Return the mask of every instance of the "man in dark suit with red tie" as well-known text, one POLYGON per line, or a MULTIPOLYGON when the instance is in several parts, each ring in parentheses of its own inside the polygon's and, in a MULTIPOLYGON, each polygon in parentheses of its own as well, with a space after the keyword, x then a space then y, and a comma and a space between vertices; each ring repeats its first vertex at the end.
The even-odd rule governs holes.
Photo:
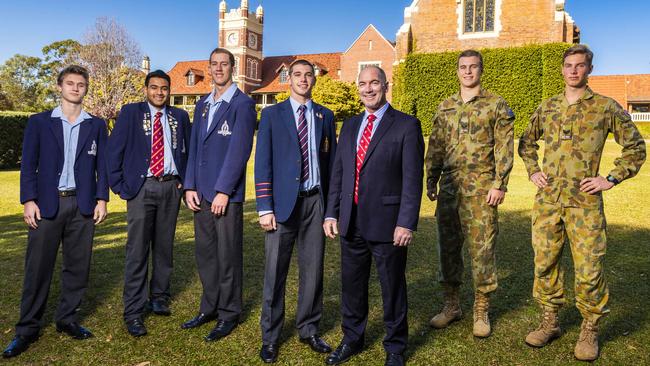
POLYGON ((365 109, 363 113, 346 121, 342 128, 331 178, 324 227, 325 234, 332 239, 340 231, 341 240, 342 316, 343 339, 338 347, 326 360, 327 365, 336 365, 344 362, 362 350, 368 314, 368 284, 372 258, 375 260, 381 286, 386 334, 383 342, 386 353, 385 365, 403 365, 408 333, 407 318, 407 297, 405 271, 408 246, 417 227, 422 191, 424 144, 420 123, 416 118, 393 109, 386 101, 387 83, 385 72, 377 66, 368 66, 361 71, 357 80, 358 91, 365 109))
POLYGON ((173 244, 182 191, 182 181, 185 172, 191 128, 187 112, 167 105, 170 91, 170 77, 160 69, 148 74, 145 79, 146 102, 126 104, 122 109, 109 139, 108 155, 109 182, 113 191, 127 202, 127 218, 128 228, 123 298, 124 302, 124 319, 128 332, 135 337, 145 335, 147 331, 142 320, 148 307, 157 315, 170 315, 170 282, 173 264, 173 244), (152 253, 152 264, 151 279, 147 284, 149 249, 152 253))

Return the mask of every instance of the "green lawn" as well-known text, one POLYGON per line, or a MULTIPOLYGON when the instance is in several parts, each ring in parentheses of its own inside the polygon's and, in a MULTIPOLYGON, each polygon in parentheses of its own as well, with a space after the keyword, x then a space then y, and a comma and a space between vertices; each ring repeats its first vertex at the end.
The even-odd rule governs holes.
MULTIPOLYGON (((55 332, 52 318, 59 291, 58 272, 54 279, 41 339, 25 353, 6 364, 115 365, 134 365, 149 361, 153 365, 176 365, 195 364, 240 365, 261 364, 258 358, 260 343, 259 319, 263 274, 263 236, 258 226, 251 188, 245 212, 245 236, 244 240, 245 274, 243 322, 228 339, 208 344, 201 338, 208 333, 212 325, 188 331, 180 329, 180 324, 196 314, 201 288, 195 268, 191 214, 186 210, 182 210, 177 231, 173 283, 172 317, 151 316, 146 319, 149 335, 135 340, 127 334, 122 322, 122 282, 126 230, 124 202, 113 197, 109 205, 109 218, 97 231, 89 289, 82 310, 83 324, 92 330, 96 337, 85 341, 75 341, 55 332)), ((565 332, 563 337, 544 349, 531 349, 522 342, 526 333, 538 324, 538 310, 531 298, 533 267, 530 239, 530 212, 535 191, 528 179, 518 156, 510 182, 510 190, 501 209, 500 232, 498 243, 499 288, 494 297, 491 311, 494 333, 489 339, 477 340, 471 334, 472 288, 468 285, 463 288, 463 307, 467 316, 447 330, 431 330, 427 321, 441 306, 441 288, 436 281, 437 259, 434 203, 423 202, 419 231, 410 250, 408 266, 410 339, 407 353, 408 363, 420 365, 561 365, 574 363, 573 348, 578 335, 581 318, 573 305, 572 275, 569 269, 566 277, 568 305, 561 314, 561 325, 565 332)), ((650 171, 646 168, 634 179, 624 183, 605 194, 609 239, 606 269, 611 295, 611 313, 602 323, 601 341, 602 351, 598 365, 650 365, 650 321, 647 303, 650 297, 650 199, 646 188, 650 186, 650 171)), ((0 342, 4 348, 13 336, 13 327, 18 317, 26 239, 26 231, 18 198, 18 171, 0 172, 0 227, 0 289, 0 342)), ((325 305, 321 329, 326 339, 335 347, 341 339, 339 307, 340 279, 338 242, 327 241, 324 292, 325 305)), ((279 364, 302 365, 324 364, 324 356, 315 354, 299 342, 294 328, 297 275, 294 261, 288 282, 286 323, 280 350, 279 364)), ((384 357, 381 341, 383 336, 381 302, 377 277, 373 276, 371 283, 370 316, 365 351, 351 361, 349 365, 382 365, 384 357)), ((602 170, 605 174, 620 150, 614 143, 609 142, 605 151, 602 170)), ((570 253, 566 249, 564 263, 570 267, 570 253)), ((249 167, 249 184, 252 180, 252 162, 249 167)))

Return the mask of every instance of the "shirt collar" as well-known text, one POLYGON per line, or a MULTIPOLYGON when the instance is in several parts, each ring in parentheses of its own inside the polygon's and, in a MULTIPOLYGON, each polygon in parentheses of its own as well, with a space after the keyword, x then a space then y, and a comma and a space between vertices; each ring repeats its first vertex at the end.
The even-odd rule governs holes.
MULTIPOLYGON (((375 123, 376 123, 380 121, 390 105, 390 103, 386 102, 382 107, 373 113, 371 114, 374 114, 376 118, 375 123)), ((366 110, 364 110, 363 120, 366 120, 367 118, 371 113, 370 113, 366 110)))
POLYGON ((147 102, 151 115, 154 116, 157 112, 161 112, 163 116, 164 115, 166 114, 166 106, 162 107, 164 108, 159 109, 152 105, 151 103, 147 102))
MULTIPOLYGON (((59 118, 64 121, 69 122, 65 116, 63 115, 62 108, 61 106, 57 106, 52 112, 51 117, 54 118, 59 118)), ((80 114, 77 118, 77 120, 73 123, 76 124, 82 122, 83 120, 92 119, 92 116, 82 109, 80 114)))
POLYGON ((215 102, 214 97, 216 94, 216 90, 213 89, 213 90, 210 94, 207 99, 208 104, 213 105, 215 105, 223 101, 230 103, 231 100, 234 95, 236 90, 237 90, 237 85, 233 82, 230 87, 229 87, 215 102))
MULTIPOLYGON (((480 87, 479 92, 476 96, 469 100, 468 99, 468 103, 473 101, 479 98, 483 98, 487 96, 484 88, 480 87)), ((460 89, 458 92, 453 95, 452 94, 452 99, 456 102, 460 104, 464 104, 461 94, 460 89)))
MULTIPOLYGON (((301 105, 300 103, 291 97, 289 97, 289 100, 292 107, 292 109, 294 113, 298 113, 298 109, 301 105)), ((313 106, 312 104, 312 100, 310 98, 305 104, 307 112, 309 112, 311 111, 313 106)))

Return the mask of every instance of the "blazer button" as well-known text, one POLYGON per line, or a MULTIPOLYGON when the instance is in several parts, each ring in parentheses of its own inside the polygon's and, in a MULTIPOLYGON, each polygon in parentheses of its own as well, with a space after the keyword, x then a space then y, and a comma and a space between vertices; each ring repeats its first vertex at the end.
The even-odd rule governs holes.
POLYGON ((299 181, 299 178, 297 176, 296 181, 299 181))
POLYGON ((142 175, 139 177, 143 178, 146 176, 142 175))
POLYGON ((147 158, 145 158, 145 162, 148 162, 150 160, 147 158))

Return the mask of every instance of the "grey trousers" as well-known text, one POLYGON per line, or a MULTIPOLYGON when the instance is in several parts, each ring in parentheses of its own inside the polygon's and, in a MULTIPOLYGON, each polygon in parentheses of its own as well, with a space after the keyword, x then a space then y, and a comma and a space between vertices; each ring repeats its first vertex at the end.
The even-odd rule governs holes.
POLYGON ((127 215, 128 233, 127 238, 123 296, 124 306, 124 320, 128 322, 143 316, 149 299, 162 299, 166 301, 170 298, 170 282, 173 265, 173 244, 182 190, 178 188, 179 180, 174 180, 160 182, 153 179, 146 179, 137 196, 127 202, 127 215), (151 279, 147 287, 148 273, 148 262, 151 247, 152 263, 151 279))
POLYGON ((216 216, 210 211, 211 203, 205 200, 201 200, 200 211, 194 213, 195 251, 198 272, 203 288, 199 312, 211 315, 216 315, 219 319, 227 321, 238 321, 242 310, 243 254, 243 203, 229 203, 224 216, 216 216))
POLYGON ((42 319, 45 309, 59 245, 63 244, 62 254, 63 262, 61 277, 61 291, 59 303, 55 315, 56 322, 65 323, 78 322, 77 312, 87 287, 91 260, 92 248, 95 227, 92 216, 83 216, 78 209, 76 197, 59 197, 59 208, 55 217, 51 219, 43 219, 39 221, 36 229, 29 229, 27 247, 25 259, 25 271, 23 289, 20 310, 20 319, 16 325, 16 334, 22 336, 29 336, 37 334, 42 326, 42 319))
POLYGON ((317 333, 323 307, 323 267, 324 253, 323 210, 320 195, 316 194, 305 198, 298 198, 296 205, 289 219, 285 222, 277 224, 277 230, 266 233, 265 242, 265 272, 261 318, 260 322, 262 333, 262 340, 264 344, 278 343, 284 322, 285 310, 285 291, 287 274, 289 269, 294 243, 297 244, 298 256, 299 278, 298 300, 296 318, 296 327, 301 338, 307 338, 317 333))

